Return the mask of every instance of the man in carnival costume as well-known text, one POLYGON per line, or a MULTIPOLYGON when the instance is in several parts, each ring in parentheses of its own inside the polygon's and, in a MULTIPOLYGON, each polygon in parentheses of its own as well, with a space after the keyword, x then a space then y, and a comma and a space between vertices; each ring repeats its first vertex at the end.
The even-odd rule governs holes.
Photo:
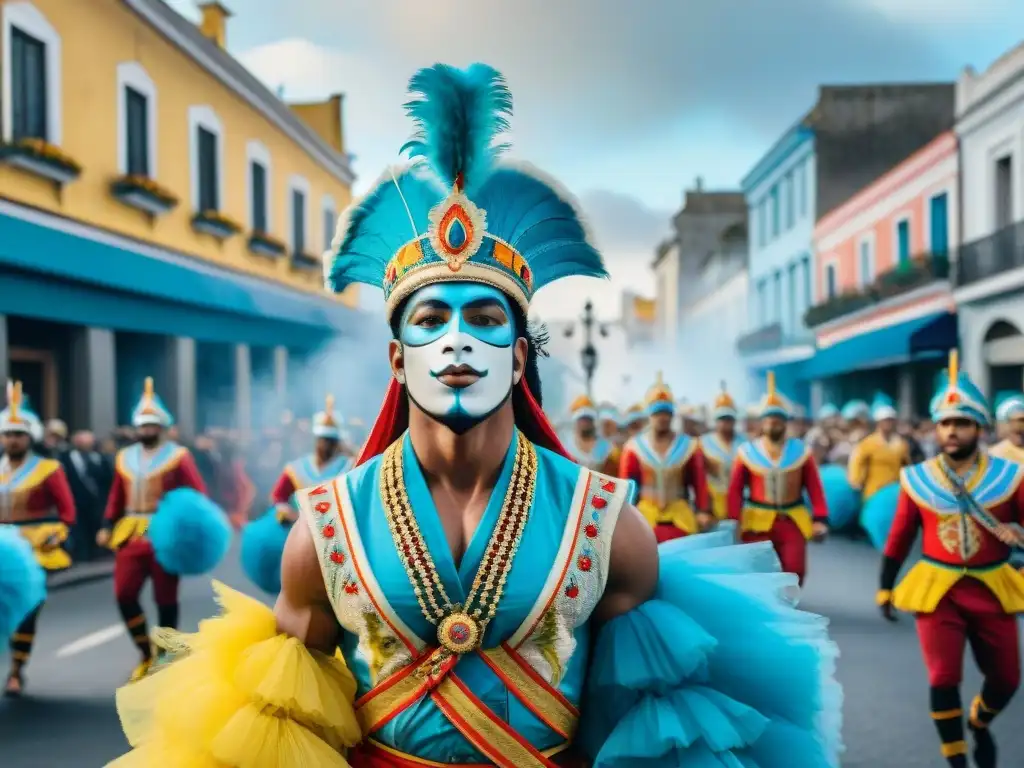
MULTIPOLYGON (((33 452, 32 445, 42 437, 43 429, 40 420, 23 400, 21 382, 7 382, 7 407, 0 414, 0 436, 4 453, 0 458, 0 525, 13 525, 32 546, 37 561, 49 573, 61 570, 71 566, 71 559, 65 547, 71 528, 75 525, 76 513, 73 498, 65 473, 58 461, 42 457, 33 452)), ((34 642, 38 617, 42 608, 41 603, 20 624, 10 639, 11 663, 5 685, 5 695, 20 696, 25 684, 23 671, 29 660, 34 642)))
POLYGON ((499 73, 479 63, 464 71, 441 65, 420 71, 410 83, 416 99, 406 106, 421 131, 407 147, 419 164, 391 171, 341 219, 328 274, 329 286, 340 291, 356 280, 382 286, 394 338, 389 349, 394 376, 375 426, 352 472, 299 494, 302 513, 285 550, 282 592, 273 611, 221 585, 225 616, 203 624, 198 635, 165 638, 185 655, 153 676, 119 692, 119 709, 134 750, 114 766, 274 765, 283 768, 411 768, 428 765, 533 768, 573 765, 625 766, 693 761, 810 768, 838 765, 831 648, 819 619, 784 606, 763 579, 785 583, 787 576, 756 571, 764 551, 726 548, 721 560, 708 550, 724 540, 715 534, 661 558, 648 525, 624 500, 628 484, 571 462, 540 408, 534 344, 524 322, 533 291, 567 275, 604 275, 604 268, 566 194, 538 175, 499 161, 493 141, 506 126, 512 100, 499 73), (179 727, 178 709, 207 713, 202 729, 179 727), (791 685, 777 685, 779 660, 802 668, 791 685))
POLYGON ((624 413, 620 422, 621 429, 623 433, 623 443, 630 438, 635 437, 642 433, 647 426, 648 422, 647 411, 643 404, 637 403, 630 406, 624 413))
POLYGON ((616 406, 609 402, 603 402, 598 407, 598 425, 599 433, 604 439, 610 441, 615 447, 620 447, 622 442, 620 438, 621 433, 620 428, 621 417, 616 406))
POLYGON ((871 417, 875 425, 875 430, 855 446, 849 460, 848 475, 850 484, 855 490, 860 491, 865 502, 882 488, 898 482, 902 468, 910 464, 909 444, 896 432, 897 412, 891 400, 885 394, 877 393, 871 407, 871 417))
POLYGON ((658 372, 655 384, 650 388, 645 398, 650 427, 642 434, 629 440, 622 449, 618 476, 634 482, 639 490, 638 508, 654 529, 657 540, 661 542, 707 530, 713 522, 703 459, 697 439, 674 431, 672 427, 675 409, 672 393, 658 372))
POLYGON ((1017 393, 1002 393, 996 400, 996 415, 998 423, 1004 427, 1005 437, 997 444, 988 450, 990 455, 1008 459, 1019 464, 1024 464, 1024 395, 1017 393))
POLYGON ((116 457, 114 480, 108 497, 103 526, 96 537, 97 545, 112 548, 115 552, 114 591, 120 614, 142 659, 131 675, 133 680, 141 679, 151 667, 153 657, 146 617, 140 602, 140 594, 147 579, 152 580, 159 625, 163 627, 177 627, 179 611, 179 576, 167 572, 157 560, 152 542, 147 534, 151 521, 165 495, 178 488, 190 488, 205 494, 205 484, 190 452, 186 448, 166 439, 166 431, 173 425, 173 418, 154 390, 152 378, 146 378, 143 393, 132 414, 132 425, 136 431, 137 442, 119 451, 116 457))
POLYGON ((902 470, 895 518, 885 547, 877 601, 886 619, 895 619, 894 609, 914 613, 930 686, 931 713, 939 734, 942 754, 954 768, 968 768, 961 689, 964 646, 969 643, 984 680, 980 693, 974 697, 965 715, 974 739, 975 768, 993 768, 997 764, 996 745, 988 727, 1013 696, 1020 683, 1018 615, 1024 611, 1024 577, 1008 563, 1012 550, 1024 546, 1020 523, 1024 521, 1024 467, 979 450, 979 436, 990 420, 983 394, 958 366, 957 353, 952 351, 947 375, 941 380, 930 407, 941 451, 939 456, 902 470), (923 557, 896 587, 897 576, 920 530, 923 537, 923 557))
POLYGON ((570 406, 574 429, 571 452, 577 462, 596 471, 613 476, 617 474, 619 462, 619 450, 609 439, 598 435, 597 425, 598 413, 591 399, 585 395, 581 395, 570 406))
POLYGON ((293 523, 297 518, 294 496, 298 490, 325 482, 346 471, 352 460, 341 452, 342 435, 334 409, 334 398, 328 394, 324 410, 314 415, 312 425, 312 434, 315 440, 314 452, 288 463, 271 491, 271 502, 276 506, 278 521, 287 524, 293 523))
POLYGON ((760 406, 762 436, 743 444, 737 452, 728 494, 728 517, 740 523, 743 542, 770 541, 775 549, 784 571, 795 574, 802 585, 806 574, 808 540, 824 541, 828 532, 828 510, 817 466, 807 447, 801 440, 787 436, 787 424, 792 414, 785 401, 775 390, 774 373, 768 372, 767 391, 760 406), (812 508, 809 512, 804 499, 805 495, 812 508))
POLYGON ((712 507, 715 517, 719 520, 727 519, 727 496, 736 451, 739 445, 736 434, 736 422, 738 415, 735 403, 722 381, 722 389, 713 406, 714 431, 701 437, 699 447, 703 458, 712 507))

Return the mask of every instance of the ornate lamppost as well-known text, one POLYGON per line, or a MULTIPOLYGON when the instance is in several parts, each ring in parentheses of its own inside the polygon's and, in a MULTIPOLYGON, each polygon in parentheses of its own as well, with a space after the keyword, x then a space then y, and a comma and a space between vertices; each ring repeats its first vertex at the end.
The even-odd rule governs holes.
MULTIPOLYGON (((607 327, 596 320, 594 316, 592 301, 588 299, 584 306, 582 315, 577 322, 582 326, 583 338, 583 345, 581 351, 581 365, 584 372, 586 384, 586 392, 589 397, 593 397, 592 387, 594 374, 599 362, 599 355, 594 343, 594 331, 596 327, 599 337, 606 338, 608 334, 607 327)), ((571 338, 575 331, 575 326, 571 325, 565 329, 564 335, 571 338)))

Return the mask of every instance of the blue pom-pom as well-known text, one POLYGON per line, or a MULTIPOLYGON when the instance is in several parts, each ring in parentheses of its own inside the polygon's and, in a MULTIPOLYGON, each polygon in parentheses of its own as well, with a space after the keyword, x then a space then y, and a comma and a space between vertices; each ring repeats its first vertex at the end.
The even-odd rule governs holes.
POLYGON ((39 564, 29 543, 14 526, 0 525, 0 640, 6 641, 29 614, 46 599, 46 572, 39 564))
POLYGON ((291 526, 280 522, 277 518, 276 508, 272 508, 263 515, 244 527, 241 537, 241 565, 246 576, 265 592, 275 595, 281 591, 281 564, 283 551, 291 526))
POLYGON ((179 488, 164 496, 149 526, 148 536, 153 546, 157 562, 169 573, 185 576, 198 575, 210 572, 222 561, 230 546, 232 535, 232 529, 226 513, 206 496, 190 488, 179 488))
POLYGON ((828 465, 821 468, 820 475, 828 509, 830 526, 835 530, 841 530, 855 522, 860 506, 859 496, 849 483, 846 470, 842 467, 834 465, 828 465))
POLYGON ((866 531, 873 546, 880 551, 884 548, 895 517, 899 493, 899 483, 893 483, 882 488, 874 494, 864 503, 860 517, 861 527, 866 531))

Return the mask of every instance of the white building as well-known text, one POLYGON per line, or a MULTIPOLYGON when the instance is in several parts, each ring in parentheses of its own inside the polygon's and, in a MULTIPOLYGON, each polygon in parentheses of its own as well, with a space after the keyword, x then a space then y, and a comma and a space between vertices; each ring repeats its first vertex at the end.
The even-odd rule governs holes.
POLYGON ((959 308, 960 342, 966 369, 985 391, 994 395, 997 391, 1024 388, 1024 42, 979 73, 968 67, 961 75, 956 88, 956 132, 960 141, 962 189, 962 240, 955 272, 955 299, 959 308))

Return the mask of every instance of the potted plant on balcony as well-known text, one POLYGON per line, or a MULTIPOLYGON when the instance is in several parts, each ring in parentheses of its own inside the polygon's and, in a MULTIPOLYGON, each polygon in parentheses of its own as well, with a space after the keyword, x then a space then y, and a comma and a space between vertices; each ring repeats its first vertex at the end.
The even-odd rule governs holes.
POLYGON ((255 230, 250 233, 247 245, 250 251, 257 254, 270 257, 278 257, 282 255, 286 252, 287 248, 283 242, 266 232, 258 230, 255 230))
POLYGON ((58 147, 40 138, 22 138, 9 143, 0 143, 0 162, 22 169, 61 185, 74 180, 81 174, 82 166, 58 147))
POLYGON ((243 227, 226 215, 218 211, 207 210, 195 213, 192 219, 193 229, 200 233, 207 234, 222 240, 226 239, 240 232, 243 227))
POLYGON ((155 216, 163 214, 173 209, 179 202, 176 196, 153 179, 139 175, 125 174, 113 180, 111 184, 111 192, 113 196, 123 203, 155 216))

